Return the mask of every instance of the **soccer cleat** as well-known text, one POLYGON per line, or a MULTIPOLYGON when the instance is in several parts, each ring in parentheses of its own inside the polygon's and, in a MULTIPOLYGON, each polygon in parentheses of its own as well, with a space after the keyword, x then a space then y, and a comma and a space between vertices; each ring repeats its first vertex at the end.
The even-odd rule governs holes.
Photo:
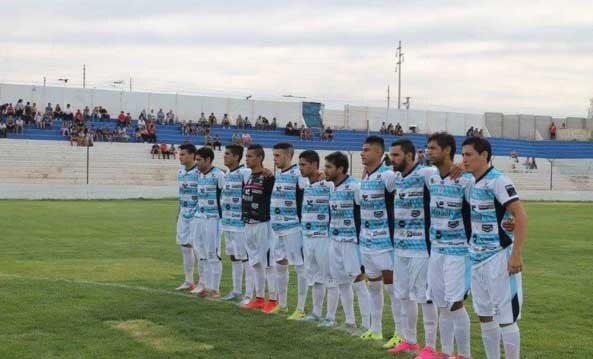
POLYGON ((197 293, 196 295, 199 297, 204 298, 209 296, 210 295, 210 291, 206 289, 203 289, 203 290, 197 293))
POLYGON ((435 359, 440 358, 438 359, 444 358, 448 358, 448 356, 442 353, 440 353, 436 352, 433 348, 427 346, 414 358, 417 359, 435 359))
POLYGON ((286 319, 291 320, 302 320, 305 316, 305 315, 304 311, 297 309, 286 319))
POLYGON ((331 328, 335 327, 336 325, 336 324, 335 320, 329 319, 325 318, 327 319, 323 319, 318 325, 318 327, 331 328))
POLYGON ((192 294, 197 294, 204 290, 205 288, 202 284, 198 283, 190 292, 192 294))
POLYGON ((243 309, 262 309, 266 305, 266 301, 262 298, 256 297, 257 298, 251 300, 247 303, 241 305, 240 307, 243 309))
POLYGON ((384 349, 387 349, 392 348, 398 344, 402 341, 402 338, 396 333, 394 333, 394 334, 383 346, 384 349))
POLYGON ((383 340, 383 335, 380 333, 374 333, 370 330, 368 330, 359 337, 363 340, 371 340, 376 341, 383 340))
POLYGON ((239 304, 240 304, 240 306, 247 304, 252 300, 250 297, 243 297, 239 304))
POLYGON ((389 353, 402 353, 409 352, 416 353, 418 352, 420 348, 418 344, 411 344, 407 342, 404 340, 392 348, 387 351, 389 353))
POLYGON ((221 297, 221 295, 219 291, 212 291, 209 293, 209 297, 212 299, 220 299, 221 297))
POLYGON ((193 283, 184 282, 184 283, 177 287, 175 290, 180 291, 190 291, 196 288, 195 284, 193 283))
POLYGON ((236 302, 240 301, 241 299, 241 295, 237 293, 231 292, 228 293, 228 294, 221 298, 223 301, 236 302))
POLYGON ((273 314, 278 312, 280 308, 277 301, 275 300, 269 300, 262 309, 262 312, 268 314, 273 314))
POLYGON ((304 321, 315 322, 320 322, 321 320, 321 318, 315 314, 313 313, 311 313, 306 315, 300 320, 304 321))

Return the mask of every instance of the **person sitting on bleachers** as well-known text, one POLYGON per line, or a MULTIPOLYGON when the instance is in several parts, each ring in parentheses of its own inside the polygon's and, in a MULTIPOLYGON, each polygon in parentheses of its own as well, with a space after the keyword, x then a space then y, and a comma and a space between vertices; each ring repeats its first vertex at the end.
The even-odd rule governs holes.
POLYGON ((172 154, 173 159, 176 159, 177 151, 177 150, 174 145, 175 144, 171 144, 169 148, 169 152, 171 156, 172 154))
POLYGON ((59 104, 56 104, 55 109, 54 107, 53 118, 59 119, 62 119, 63 114, 61 108, 59 104))
POLYGON ((22 117, 17 117, 17 119, 15 123, 15 130, 16 134, 23 133, 24 133, 24 121, 22 117))
POLYGON ((227 130, 230 126, 230 120, 228 116, 229 115, 225 113, 223 116, 223 120, 222 118, 221 123, 223 127, 223 128, 227 128, 227 130))
POLYGON ((166 115, 166 123, 170 125, 173 125, 175 122, 175 115, 171 108, 168 113, 166 115))
POLYGON ((103 120, 110 120, 110 116, 107 110, 101 106, 99 106, 99 110, 100 118, 103 120))
POLYGON ((124 113, 124 111, 120 111, 120 114, 118 115, 117 122, 117 127, 120 128, 125 128, 126 126, 126 116, 124 113))
POLYGON ((142 140, 141 131, 139 127, 136 127, 134 131, 135 142, 141 142, 142 140))
POLYGON ((7 136, 7 127, 5 123, 0 119, 0 138, 6 138, 7 136))
POLYGON ((293 125, 291 121, 289 121, 286 126, 285 129, 285 135, 292 135, 294 134, 294 130, 293 125))
POLYGON ((154 121, 156 120, 156 116, 154 112, 154 109, 151 109, 147 116, 147 122, 154 121))
POLYGON ((243 146, 244 147, 248 147, 251 143, 252 139, 249 133, 245 132, 244 132, 241 138, 241 143, 243 146))
POLYGON ((268 119, 264 116, 262 116, 262 119, 263 127, 266 131, 267 130, 270 128, 270 124, 268 119))
POLYGON ((213 126, 217 124, 217 120, 215 115, 213 114, 215 113, 211 113, 208 119, 208 122, 210 126, 213 126))
POLYGON ((132 125, 132 118, 130 113, 128 112, 127 111, 125 119, 125 123, 126 127, 131 127, 132 125))
POLYGON ((144 120, 144 122, 147 118, 146 114, 146 110, 144 108, 139 115, 138 118, 139 122, 140 120, 144 120))
POLYGON ((388 132, 387 127, 385 123, 386 122, 382 122, 380 129, 380 134, 387 134, 388 132))
POLYGON ((277 121, 276 117, 273 117, 272 122, 270 126, 270 127, 272 130, 276 130, 277 126, 277 121))
POLYGON ((221 140, 219 136, 217 135, 215 135, 212 141, 213 141, 213 146, 212 144, 213 149, 216 149, 218 146, 218 150, 221 151, 221 140))
POLYGON ((518 153, 514 148, 511 152, 510 157, 512 161, 511 169, 516 169, 516 163, 519 163, 519 155, 518 153))
POLYGON ((213 141, 212 136, 211 136, 208 134, 204 136, 204 145, 207 146, 212 147, 213 145, 213 141))
POLYGON ((255 124, 255 129, 262 129, 264 128, 262 116, 261 115, 256 119, 255 124))
POLYGON ((71 108, 70 104, 67 104, 67 105, 63 112, 63 119, 67 121, 71 121, 71 123, 74 119, 73 113, 71 108))
POLYGON ((334 140, 334 136, 333 131, 330 126, 327 126, 323 132, 322 137, 327 141, 332 141, 334 140))
POLYGON ((18 119, 22 117, 24 112, 24 107, 25 107, 22 99, 18 99, 17 103, 14 108, 16 118, 18 119))
POLYGON ((62 136, 67 137, 71 136, 70 135, 70 130, 69 126, 67 122, 63 121, 61 125, 60 131, 61 131, 62 136))
POLYGON ((83 121, 85 121, 86 122, 90 120, 90 110, 88 106, 85 106, 83 110, 83 121))
POLYGON ((142 128, 141 129, 146 127, 146 123, 143 117, 140 117, 138 121, 138 127, 142 128))
POLYGON ((84 120, 82 112, 81 113, 80 109, 77 109, 77 110, 74 116, 74 120, 76 123, 83 124, 84 122, 84 120))
POLYGON ((7 103, 4 110, 4 115, 8 117, 10 116, 14 116, 14 109, 11 103, 7 103))
POLYGON ((154 159, 156 154, 160 160, 160 146, 157 144, 153 144, 151 148, 151 152, 152 159, 154 159))
POLYGON ((236 119, 236 128, 242 129, 244 124, 243 118, 242 117, 240 113, 236 119))
POLYGON ((16 126, 13 118, 11 114, 10 117, 9 115, 6 123, 8 133, 13 133, 15 132, 15 128, 16 126))
POLYGON ((251 122, 247 116, 246 116, 244 120, 244 124, 243 122, 244 128, 252 128, 252 126, 251 122))
POLYGON ((156 125, 153 123, 155 122, 150 122, 147 127, 149 142, 156 143, 157 139, 156 132, 156 125))
POLYGON ((403 136, 404 133, 403 128, 400 124, 399 122, 398 122, 395 127, 394 132, 395 135, 398 136, 403 136))
POLYGON ((116 136, 115 134, 116 140, 116 141, 121 142, 126 142, 129 140, 129 136, 128 136, 126 131, 125 128, 119 127, 118 127, 116 131, 116 136))
POLYGON ((205 126, 208 124, 208 121, 205 116, 203 112, 202 112, 198 121, 198 124, 204 127, 205 126))
POLYGON ((161 125, 164 125, 165 123, 165 114, 162 108, 160 108, 157 114, 157 123, 161 125))
POLYGON ((43 117, 40 112, 38 112, 35 114, 34 121, 37 129, 42 129, 44 128, 44 124, 43 117))
POLYGON ((241 135, 237 132, 236 132, 232 134, 231 143, 235 145, 240 145, 241 143, 241 135))
POLYGON ((180 128, 182 135, 187 135, 190 133, 191 127, 191 120, 188 122, 183 122, 180 127, 180 128))

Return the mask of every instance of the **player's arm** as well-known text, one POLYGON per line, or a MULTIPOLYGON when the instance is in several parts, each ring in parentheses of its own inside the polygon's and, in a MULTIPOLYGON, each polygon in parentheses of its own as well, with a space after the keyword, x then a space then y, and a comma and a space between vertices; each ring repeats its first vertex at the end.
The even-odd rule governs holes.
POLYGON ((508 270, 511 275, 522 271, 523 264, 522 255, 523 244, 525 240, 527 232, 527 224, 528 218, 524 207, 521 201, 517 200, 510 203, 506 206, 507 210, 512 214, 515 220, 514 229, 514 238, 512 251, 508 263, 508 270))

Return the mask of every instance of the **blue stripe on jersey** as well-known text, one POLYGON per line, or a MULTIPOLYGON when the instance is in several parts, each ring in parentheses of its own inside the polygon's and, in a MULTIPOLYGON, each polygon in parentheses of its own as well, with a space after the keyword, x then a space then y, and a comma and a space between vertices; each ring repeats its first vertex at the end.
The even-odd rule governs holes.
POLYGON ((351 177, 348 177, 332 191, 330 193, 329 206, 330 204, 330 223, 329 227, 331 239, 340 242, 357 242, 357 235, 355 211, 355 192, 359 183, 351 177))
POLYGON ((315 183, 307 185, 304 190, 303 196, 301 224, 303 236, 306 238, 328 238, 329 234, 329 209, 330 187, 325 181, 319 181, 315 183))
POLYGON ((287 233, 295 228, 299 228, 300 226, 297 209, 297 195, 300 172, 299 168, 294 165, 285 171, 278 171, 275 176, 274 188, 272 192, 271 199, 270 213, 272 229, 278 234, 287 233))
POLYGON ((224 172, 220 169, 214 166, 207 174, 200 173, 198 177, 198 198, 199 208, 195 216, 199 218, 220 218, 220 190, 219 185, 220 177, 224 177, 224 172))
POLYGON ((386 196, 385 172, 389 171, 391 176, 394 176, 390 168, 384 165, 380 165, 374 172, 367 175, 360 183, 360 198, 361 222, 360 247, 370 250, 384 250, 393 248, 392 240, 389 225, 386 196))
POLYGON ((225 176, 224 186, 221 194, 222 198, 221 204, 222 210, 221 228, 224 230, 237 231, 244 229, 244 223, 242 219, 242 194, 244 181, 247 175, 247 174, 251 172, 242 165, 232 171, 229 171, 225 176))
POLYGON ((191 219, 196 213, 198 206, 198 197, 197 193, 198 177, 197 168, 195 167, 187 171, 183 166, 178 170, 178 174, 177 176, 179 184, 179 195, 180 215, 186 219, 191 219))

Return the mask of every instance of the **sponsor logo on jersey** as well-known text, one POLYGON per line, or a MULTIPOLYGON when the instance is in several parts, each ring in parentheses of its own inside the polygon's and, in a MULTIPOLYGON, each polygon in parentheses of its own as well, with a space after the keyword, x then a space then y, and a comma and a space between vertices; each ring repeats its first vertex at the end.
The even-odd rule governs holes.
POLYGON ((375 218, 382 218, 384 214, 384 212, 382 211, 375 211, 373 214, 375 218))
POLYGON ((372 236, 382 236, 387 234, 387 232, 383 230, 379 231, 374 231, 372 232, 372 236))
POLYGON ((280 214, 281 213, 281 209, 280 208, 276 208, 275 210, 275 214, 280 214))
POLYGON ((320 214, 318 216, 317 214, 317 218, 319 221, 323 221, 326 220, 326 215, 320 214))
POLYGON ((352 225, 352 220, 344 220, 343 222, 345 226, 349 226, 352 225))
POLYGON ((442 234, 441 231, 436 231, 436 236, 435 234, 436 239, 440 239, 442 238, 442 234))
POLYGON ((453 208, 458 208, 462 207, 462 203, 454 202, 447 202, 447 206, 453 208))
POLYGON ((238 203, 240 200, 240 198, 235 197, 233 198, 232 199, 233 204, 234 203, 238 203))
POLYGON ((512 197, 517 195, 517 193, 513 185, 511 184, 505 186, 506 191, 509 197, 512 197))
POLYGON ((365 222, 365 228, 370 228, 370 222, 366 221, 365 222))
POLYGON ((411 216, 414 218, 416 218, 420 216, 421 215, 421 211, 419 210, 412 210, 411 212, 411 216))
POLYGON ((492 224, 482 224, 482 231, 487 232, 487 233, 493 231, 494 227, 492 224))
POLYGON ((404 228, 405 227, 405 223, 407 223, 403 220, 400 220, 399 223, 398 222, 400 228, 404 228))
POLYGON ((422 232, 414 231, 407 231, 406 236, 407 234, 407 237, 421 236, 425 233, 422 232))
POLYGON ((226 210, 230 210, 231 209, 231 205, 230 204, 226 204, 225 208, 226 210))
POLYGON ((448 223, 448 227, 452 229, 457 228, 459 225, 460 224, 459 221, 449 221, 448 223))
POLYGON ((438 201, 436 202, 437 208, 444 208, 445 203, 443 202, 445 201, 438 201))
POLYGON ((309 230, 312 228, 312 224, 310 223, 306 223, 305 227, 308 231, 309 230))
POLYGON ((478 210, 485 210, 494 209, 494 205, 492 204, 487 204, 485 205, 478 205, 478 210))
POLYGON ((374 199, 384 198, 384 194, 371 194, 371 198, 374 199))

